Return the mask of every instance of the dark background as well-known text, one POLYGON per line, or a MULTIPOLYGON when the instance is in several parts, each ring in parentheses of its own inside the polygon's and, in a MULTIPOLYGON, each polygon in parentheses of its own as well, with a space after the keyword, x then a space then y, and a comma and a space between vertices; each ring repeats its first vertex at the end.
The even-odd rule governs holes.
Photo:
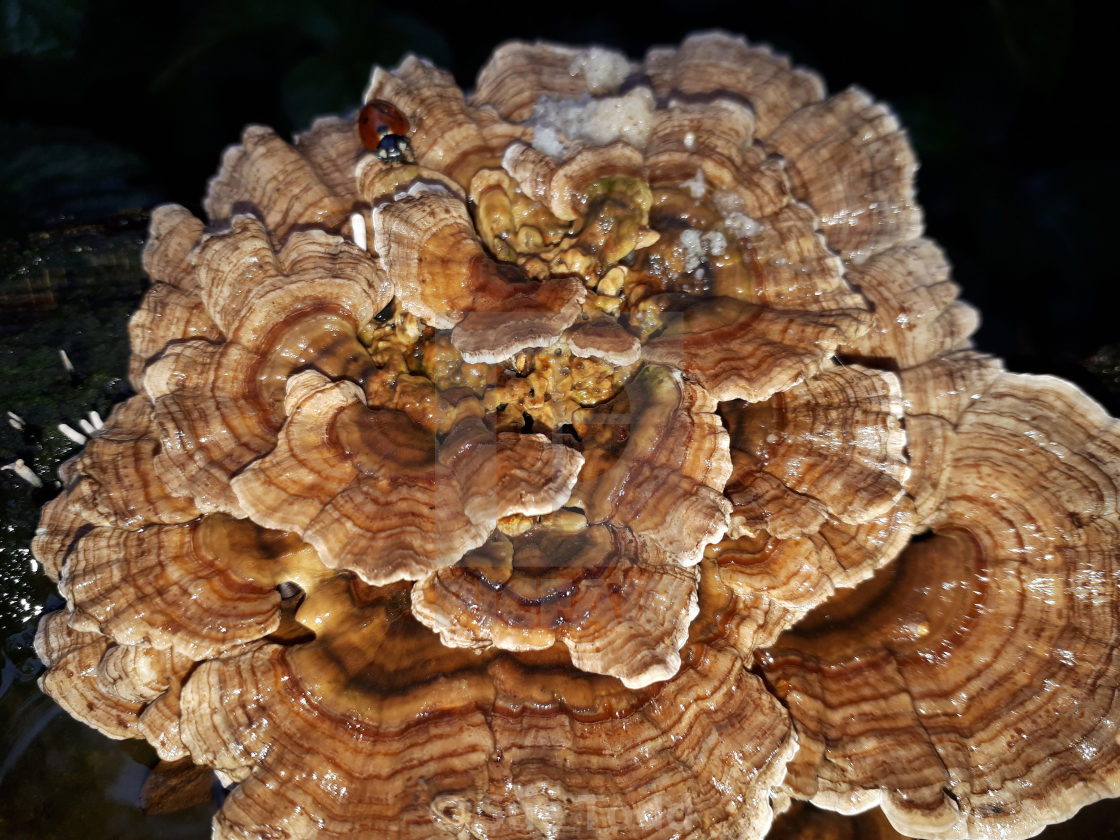
MULTIPOLYGON (((473 2, 452 13, 433 3, 350 1, 321 6, 284 0, 143 3, 130 0, 0 0, 0 464, 22 456, 48 484, 35 492, 9 472, 0 472, 0 636, 5 639, 0 684, 0 803, 22 803, 0 813, 0 835, 11 838, 197 836, 206 814, 177 825, 135 820, 135 800, 145 756, 72 723, 34 689, 35 660, 28 647, 35 620, 53 587, 33 571, 27 548, 39 505, 56 492, 50 483, 59 460, 77 449, 54 429, 95 407, 103 412, 124 394, 125 324, 145 285, 137 257, 149 207, 174 200, 195 210, 223 151, 249 122, 268 124, 285 134, 304 129, 315 115, 356 109, 372 64, 394 65, 409 50, 429 57, 467 86, 494 45, 513 37, 609 45, 638 58, 651 44, 672 44, 695 29, 722 28, 771 45, 821 74, 832 92, 856 83, 895 108, 919 153, 919 194, 930 235, 945 247, 965 296, 984 313, 976 345, 1004 357, 1013 371, 1054 373, 1074 380, 1115 413, 1120 412, 1120 331, 1115 318, 1115 206, 1120 180, 1113 130, 1116 50, 1108 27, 1083 3, 1035 0, 924 4, 861 0, 730 3, 707 0, 659 0, 624 9, 604 3, 473 2), (3 417, 8 409, 22 414, 29 427, 12 430, 3 417), (69 375, 58 362, 58 348, 66 349, 77 369, 69 375)), ((1102 836, 1098 827, 1063 830, 1102 836)))
MULTIPOLYGON (((406 50, 427 55, 467 86, 494 45, 513 37, 604 43, 637 57, 652 43, 673 43, 697 28, 721 27, 769 44, 822 73, 831 91, 856 83, 893 105, 907 126, 922 163, 918 181, 930 232, 946 248, 967 296, 987 315, 978 345, 1008 358, 1012 369, 1075 374, 1102 346, 1118 340, 1110 304, 1115 275, 1109 236, 1119 179, 1114 136, 1104 123, 1114 116, 1114 45, 1088 5, 1050 0, 920 4, 864 0, 796 0, 784 3, 729 3, 710 0, 657 0, 623 12, 607 4, 471 3, 469 16, 448 14, 440 5, 349 0, 321 7, 284 0, 160 3, 163 23, 154 23, 151 3, 8 0, 0 77, 0 231, 14 233, 171 200, 196 208, 207 178, 216 170, 221 151, 249 121, 272 125, 283 133, 303 129, 316 114, 355 108, 372 63, 395 64, 406 50)), ((1097 398, 1115 399, 1089 381, 1097 398)))

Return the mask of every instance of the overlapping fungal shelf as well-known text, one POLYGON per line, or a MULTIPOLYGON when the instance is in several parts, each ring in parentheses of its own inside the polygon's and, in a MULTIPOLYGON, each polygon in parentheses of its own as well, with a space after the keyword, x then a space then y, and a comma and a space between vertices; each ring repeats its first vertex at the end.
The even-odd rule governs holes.
POLYGON ((1011 374, 969 344, 977 313, 958 299, 944 255, 923 235, 910 146, 892 113, 858 89, 827 96, 819 77, 737 37, 707 32, 634 61, 605 49, 517 43, 498 48, 469 95, 422 58, 375 71, 363 99, 381 123, 324 117, 291 144, 264 127, 248 127, 210 185, 204 222, 178 206, 156 209, 143 262, 154 284, 130 325, 134 395, 61 473, 65 491, 45 508, 33 551, 67 602, 40 623, 41 686, 71 714, 115 738, 146 738, 166 761, 189 757, 232 788, 214 823, 215 838, 762 838, 792 799, 851 814, 877 805, 898 832, 921 838, 1023 838, 1120 789, 1119 428, 1084 395, 1058 379, 1011 374))

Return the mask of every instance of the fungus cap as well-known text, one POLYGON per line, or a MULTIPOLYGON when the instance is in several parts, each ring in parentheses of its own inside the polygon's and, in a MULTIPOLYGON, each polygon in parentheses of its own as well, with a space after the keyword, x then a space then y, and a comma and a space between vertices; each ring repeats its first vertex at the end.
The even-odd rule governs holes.
POLYGON ((154 283, 130 325, 132 397, 63 471, 64 493, 45 508, 33 549, 67 602, 40 623, 41 686, 72 714, 114 737, 145 737, 167 762, 189 757, 232 788, 214 823, 214 837, 762 837, 791 797, 847 813, 878 804, 898 830, 918 836, 1026 836, 1097 798, 1118 794, 1118 434, 1114 423, 1069 384, 1009 374, 969 345, 976 312, 957 299, 944 256, 922 234, 911 149, 893 114, 857 88, 826 97, 821 80, 769 51, 723 33, 703 33, 634 61, 607 50, 513 43, 497 49, 468 98, 445 72, 416 57, 374 72, 363 99, 390 116, 397 155, 366 149, 352 120, 324 117, 290 144, 265 127, 249 126, 208 187, 205 223, 178 206, 155 210, 143 262, 154 283))

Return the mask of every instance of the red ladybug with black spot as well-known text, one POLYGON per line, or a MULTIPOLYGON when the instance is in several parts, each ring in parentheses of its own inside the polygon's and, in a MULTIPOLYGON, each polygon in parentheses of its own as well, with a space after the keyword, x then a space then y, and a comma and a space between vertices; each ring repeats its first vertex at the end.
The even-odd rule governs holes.
POLYGON ((379 159, 392 163, 397 162, 412 162, 412 149, 407 137, 410 128, 409 121, 396 106, 386 100, 374 99, 366 103, 359 112, 358 121, 358 131, 363 144, 366 148, 375 153, 379 159))

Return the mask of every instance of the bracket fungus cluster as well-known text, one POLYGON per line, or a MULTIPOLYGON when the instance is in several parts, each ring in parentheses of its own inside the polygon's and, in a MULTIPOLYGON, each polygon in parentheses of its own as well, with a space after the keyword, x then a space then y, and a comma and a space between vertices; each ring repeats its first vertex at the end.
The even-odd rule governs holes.
POLYGON ((970 347, 977 314, 958 299, 943 255, 922 233, 910 145, 891 112, 855 88, 827 97, 818 77, 738 38, 708 32, 633 61, 611 51, 514 42, 497 49, 469 95, 424 59, 373 72, 360 132, 354 118, 322 118, 291 144, 264 127, 248 127, 208 187, 205 223, 178 206, 156 209, 143 262, 154 284, 131 322, 133 396, 62 472, 65 491, 45 508, 33 549, 67 601, 39 626, 42 687, 69 712, 112 737, 146 738, 165 761, 190 757, 232 788, 213 824, 216 838, 758 838, 792 799, 850 813, 877 806, 900 832, 914 837, 1027 837, 1094 800, 1120 794, 1120 428, 1084 395, 1059 379, 1012 374, 970 347))

